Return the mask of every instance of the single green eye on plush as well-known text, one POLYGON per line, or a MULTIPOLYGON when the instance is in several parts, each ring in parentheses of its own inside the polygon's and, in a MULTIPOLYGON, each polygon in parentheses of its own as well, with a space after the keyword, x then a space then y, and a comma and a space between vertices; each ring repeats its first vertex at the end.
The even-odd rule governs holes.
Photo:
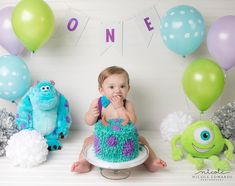
POLYGON ((197 128, 194 133, 194 138, 196 141, 197 142, 201 144, 208 144, 214 139, 214 135, 213 133, 209 128, 205 127, 200 127, 202 128, 197 128))

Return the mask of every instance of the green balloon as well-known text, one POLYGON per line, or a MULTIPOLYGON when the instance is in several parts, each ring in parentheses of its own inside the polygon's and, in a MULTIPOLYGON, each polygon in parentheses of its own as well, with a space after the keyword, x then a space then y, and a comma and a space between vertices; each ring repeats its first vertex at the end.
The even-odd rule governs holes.
POLYGON ((207 59, 198 59, 200 60, 196 60, 189 64, 185 71, 183 75, 183 82, 182 80, 184 91, 185 93, 188 97, 200 111, 204 111, 208 109, 217 99, 222 93, 224 88, 225 78, 224 73, 220 66, 216 63, 211 60, 207 59))
POLYGON ((53 33, 54 29, 54 16, 52 11, 48 4, 46 3, 42 0, 21 0, 16 6, 13 12, 12 17, 12 25, 15 32, 17 36, 28 50, 34 52, 46 42, 50 37, 53 33))

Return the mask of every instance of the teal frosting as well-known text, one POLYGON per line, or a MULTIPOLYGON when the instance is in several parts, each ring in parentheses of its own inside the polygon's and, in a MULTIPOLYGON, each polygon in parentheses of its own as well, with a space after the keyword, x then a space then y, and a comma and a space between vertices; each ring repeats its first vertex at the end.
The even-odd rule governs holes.
POLYGON ((95 124, 94 139, 94 150, 97 157, 105 161, 112 162, 124 162, 129 161, 137 157, 138 155, 139 150, 138 135, 137 129, 135 128, 134 124, 130 122, 126 125, 124 126, 122 125, 123 119, 110 119, 112 120, 108 120, 108 125, 103 125, 101 120, 99 121, 95 124))

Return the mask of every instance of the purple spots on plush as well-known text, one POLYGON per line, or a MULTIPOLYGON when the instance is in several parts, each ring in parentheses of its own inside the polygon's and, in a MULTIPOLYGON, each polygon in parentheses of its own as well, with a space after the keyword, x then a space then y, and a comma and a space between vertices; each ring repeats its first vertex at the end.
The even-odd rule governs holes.
POLYGON ((109 136, 111 137, 107 138, 106 143, 109 147, 113 147, 117 145, 118 142, 115 136, 109 136))
POLYGON ((18 113, 16 114, 16 118, 19 118, 20 117, 18 113))
POLYGON ((115 131, 119 131, 120 130, 120 126, 118 125, 112 125, 112 129, 115 131))
POLYGON ((67 108, 69 107, 69 104, 67 100, 64 106, 67 108))
POLYGON ((21 129, 25 129, 26 127, 27 126, 23 123, 19 126, 21 126, 21 129))
POLYGON ((101 150, 100 148, 100 144, 99 139, 97 136, 94 136, 94 149, 96 154, 99 154, 101 150))
POLYGON ((133 140, 127 140, 124 145, 123 147, 123 151, 122 152, 124 156, 131 156, 133 154, 134 150, 134 144, 133 140))
POLYGON ((69 123, 70 123, 70 117, 68 116, 66 116, 66 122, 69 123))
POLYGON ((28 120, 32 119, 31 118, 30 114, 29 116, 28 114, 28 120))
POLYGON ((54 130, 52 134, 54 135, 52 136, 56 136, 57 132, 56 134, 56 130, 54 130))

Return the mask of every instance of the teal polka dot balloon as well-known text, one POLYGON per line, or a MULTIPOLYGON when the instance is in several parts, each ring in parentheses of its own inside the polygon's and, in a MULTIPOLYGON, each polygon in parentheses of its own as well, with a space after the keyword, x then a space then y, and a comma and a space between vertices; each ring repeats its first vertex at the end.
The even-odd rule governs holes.
POLYGON ((193 7, 185 5, 182 5, 171 8, 166 14, 161 20, 160 30, 161 36, 164 42, 169 49, 178 54, 185 57, 186 56, 194 52, 201 44, 204 38, 205 31, 205 27, 204 20, 200 12, 193 7))
POLYGON ((10 55, 8 55, 0 57, 0 98, 2 98, 10 101, 14 101, 24 95, 30 86, 31 82, 30 72, 29 72, 28 68, 23 60, 22 61, 19 57, 10 55))

